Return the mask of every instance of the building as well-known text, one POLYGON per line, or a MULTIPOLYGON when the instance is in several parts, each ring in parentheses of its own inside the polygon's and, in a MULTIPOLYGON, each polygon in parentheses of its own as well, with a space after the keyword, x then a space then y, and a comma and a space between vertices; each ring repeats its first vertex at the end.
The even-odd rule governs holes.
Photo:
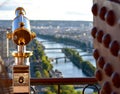
POLYGON ((8 69, 10 73, 11 67, 11 66, 14 62, 14 59, 11 54, 14 49, 15 51, 15 45, 12 41, 7 39, 6 36, 7 32, 9 31, 10 33, 10 29, 0 29, 0 56, 2 60, 3 60, 5 65, 7 69, 7 71, 8 69))
POLYGON ((7 58, 8 57, 7 55, 8 53, 7 54, 8 51, 7 46, 8 48, 7 43, 6 35, 7 31, 3 29, 1 29, 0 32, 0 55, 3 60, 7 58))

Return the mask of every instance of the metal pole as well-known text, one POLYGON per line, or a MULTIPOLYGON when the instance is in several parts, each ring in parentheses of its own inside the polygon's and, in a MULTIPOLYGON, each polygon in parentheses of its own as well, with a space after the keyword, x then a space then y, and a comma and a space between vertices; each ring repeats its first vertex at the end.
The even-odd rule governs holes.
POLYGON ((58 94, 60 94, 60 84, 58 84, 58 94))

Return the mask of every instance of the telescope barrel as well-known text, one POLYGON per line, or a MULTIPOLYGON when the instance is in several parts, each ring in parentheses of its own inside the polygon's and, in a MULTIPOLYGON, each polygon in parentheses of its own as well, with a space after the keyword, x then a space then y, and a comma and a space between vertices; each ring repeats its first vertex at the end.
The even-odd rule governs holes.
POLYGON ((26 16, 25 18, 25 14, 26 14, 24 9, 22 7, 18 7, 15 12, 16 16, 14 20, 13 21, 12 26, 12 30, 13 32, 17 29, 21 27, 23 26, 21 25, 25 26, 23 27, 30 31, 30 22, 26 16))
POLYGON ((18 45, 27 45, 35 36, 35 34, 31 32, 30 26, 30 22, 26 16, 25 18, 25 11, 22 7, 18 7, 15 12, 16 16, 12 23, 12 31, 13 33, 12 38, 14 42, 18 45))

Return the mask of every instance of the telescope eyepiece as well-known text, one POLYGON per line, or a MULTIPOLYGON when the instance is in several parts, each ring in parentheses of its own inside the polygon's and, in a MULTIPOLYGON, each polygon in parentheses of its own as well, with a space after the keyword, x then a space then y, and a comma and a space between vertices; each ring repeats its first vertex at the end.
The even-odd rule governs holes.
POLYGON ((25 8, 19 7, 15 10, 15 12, 16 16, 23 15, 27 14, 26 13, 24 9, 25 8))
POLYGON ((18 44, 21 45, 25 45, 25 39, 24 38, 20 38, 18 41, 18 44))

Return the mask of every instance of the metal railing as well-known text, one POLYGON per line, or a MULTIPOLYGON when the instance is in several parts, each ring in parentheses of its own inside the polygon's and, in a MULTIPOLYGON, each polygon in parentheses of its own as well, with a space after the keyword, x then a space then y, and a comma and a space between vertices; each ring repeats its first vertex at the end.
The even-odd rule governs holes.
MULTIPOLYGON (((33 94, 38 94, 38 91, 35 91, 33 87, 32 89, 32 86, 43 85, 57 85, 58 87, 58 89, 57 94, 60 94, 60 89, 61 85, 81 85, 83 89, 82 92, 82 94, 85 94, 85 90, 89 87, 91 87, 91 86, 95 88, 98 93, 96 94, 99 94, 99 86, 97 85, 97 81, 94 77, 90 78, 92 77, 88 78, 87 77, 85 78, 39 78, 41 79, 36 78, 32 78, 30 79, 31 89, 33 92, 33 94)), ((7 83, 5 82, 9 83, 10 86, 12 86, 12 79, 5 79, 4 78, 3 83, 7 83)))
POLYGON ((93 87, 97 90, 98 94, 99 94, 99 87, 97 85, 97 80, 93 77, 94 78, 89 77, 91 78, 52 78, 48 79, 50 78, 42 79, 31 79, 30 83, 31 81, 31 85, 57 85, 58 87, 58 89, 57 94, 60 94, 60 86, 63 85, 82 85, 83 88, 82 93, 83 94, 85 94, 85 91, 87 88, 92 86, 93 87))

